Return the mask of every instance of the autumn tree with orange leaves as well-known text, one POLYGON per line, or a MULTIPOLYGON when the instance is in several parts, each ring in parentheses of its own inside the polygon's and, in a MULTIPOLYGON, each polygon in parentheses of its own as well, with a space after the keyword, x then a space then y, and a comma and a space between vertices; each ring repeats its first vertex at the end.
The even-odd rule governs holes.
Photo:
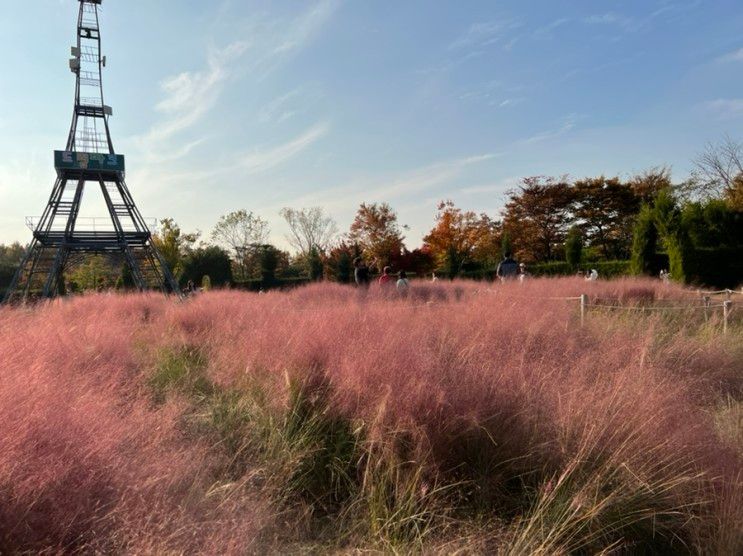
POLYGON ((500 224, 484 214, 477 214, 472 211, 465 211, 455 206, 451 200, 441 202, 438 206, 438 213, 436 217, 436 225, 424 239, 424 247, 428 248, 433 256, 439 268, 444 268, 449 275, 454 276, 460 272, 466 263, 476 262, 485 267, 493 266, 497 261, 500 239, 500 224))
POLYGON ((350 229, 349 237, 350 242, 358 245, 366 258, 370 261, 376 261, 379 266, 388 265, 392 259, 399 257, 403 249, 403 238, 396 212, 386 203, 361 203, 350 229))

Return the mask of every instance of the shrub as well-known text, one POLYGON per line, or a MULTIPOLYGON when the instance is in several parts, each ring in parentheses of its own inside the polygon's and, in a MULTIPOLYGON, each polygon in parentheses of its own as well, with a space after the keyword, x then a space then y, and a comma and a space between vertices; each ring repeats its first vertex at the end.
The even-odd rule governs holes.
POLYGON ((4 297, 7 289, 10 285, 12 281, 15 274, 16 269, 10 266, 0 265, 0 302, 4 297))
POLYGON ((310 281, 316 281, 322 279, 324 270, 323 261, 317 248, 313 247, 310 252, 307 258, 308 270, 310 281))
POLYGON ((711 287, 735 289, 743 284, 743 248, 700 248, 694 249, 690 282, 711 287))
POLYGON ((219 247, 213 246, 201 248, 195 250, 189 254, 184 263, 184 267, 181 282, 182 285, 192 280, 194 284, 201 284, 204 277, 208 275, 212 284, 216 286, 222 286, 232 281, 232 264, 228 253, 219 247))

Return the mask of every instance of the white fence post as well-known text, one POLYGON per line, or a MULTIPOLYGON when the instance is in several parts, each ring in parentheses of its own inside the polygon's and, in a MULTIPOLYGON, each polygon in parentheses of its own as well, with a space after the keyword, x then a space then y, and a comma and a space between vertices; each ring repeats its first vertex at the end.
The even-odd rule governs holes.
POLYGON ((727 334, 728 330, 729 318, 732 306, 732 301, 726 300, 723 305, 723 320, 724 318, 723 326, 723 334, 727 334))
POLYGON ((585 293, 580 296, 580 317, 581 327, 583 327, 585 323, 585 320, 588 303, 588 297, 585 293))

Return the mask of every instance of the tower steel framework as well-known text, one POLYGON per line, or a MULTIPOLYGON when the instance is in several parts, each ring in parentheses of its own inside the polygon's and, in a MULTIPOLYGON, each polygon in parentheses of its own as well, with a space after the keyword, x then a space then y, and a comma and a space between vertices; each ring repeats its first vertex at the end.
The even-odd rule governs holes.
POLYGON ((70 69, 76 76, 75 101, 71 126, 65 150, 54 152, 57 177, 49 201, 41 217, 26 219, 33 232, 33 239, 5 296, 7 302, 24 301, 33 297, 51 298, 63 291, 65 270, 75 260, 90 254, 102 254, 123 260, 129 268, 133 284, 138 290, 159 289, 165 292, 179 292, 178 286, 168 266, 154 245, 150 228, 139 212, 125 182, 125 158, 115 153, 109 127, 112 109, 104 103, 102 75, 107 60, 101 53, 101 40, 99 20, 99 7, 103 0, 80 0, 77 28, 77 43, 71 49, 70 69), (105 218, 79 218, 81 202, 88 182, 100 188, 108 213, 105 218))

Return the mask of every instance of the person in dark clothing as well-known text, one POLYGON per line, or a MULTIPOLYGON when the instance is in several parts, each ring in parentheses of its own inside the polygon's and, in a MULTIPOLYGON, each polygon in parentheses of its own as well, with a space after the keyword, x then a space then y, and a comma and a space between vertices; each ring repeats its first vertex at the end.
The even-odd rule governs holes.
POLYGON ((354 275, 355 281, 358 287, 369 287, 370 283, 370 271, 363 259, 364 258, 358 257, 354 261, 354 275))
POLYGON ((498 266, 496 273, 499 279, 503 281, 515 280, 518 276, 519 272, 519 264, 511 257, 511 253, 506 253, 504 258, 498 266))

